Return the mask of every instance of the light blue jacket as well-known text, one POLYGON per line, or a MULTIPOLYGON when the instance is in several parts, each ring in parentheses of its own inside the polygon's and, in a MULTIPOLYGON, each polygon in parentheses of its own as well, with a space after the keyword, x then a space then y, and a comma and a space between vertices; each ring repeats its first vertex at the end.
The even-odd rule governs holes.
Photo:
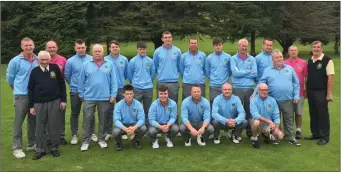
POLYGON ((125 99, 120 100, 115 106, 113 114, 114 114, 113 121, 113 122, 115 125, 117 127, 121 129, 123 128, 123 125, 127 125, 137 123, 137 126, 140 127, 143 125, 144 125, 145 120, 145 116, 143 108, 141 103, 135 99, 133 99, 133 101, 131 105, 128 105, 125 101, 125 99))
POLYGON ((157 128, 159 124, 163 124, 162 125, 169 123, 173 125, 177 118, 177 106, 176 102, 171 99, 168 99, 168 104, 165 106, 162 105, 160 100, 158 97, 158 99, 154 101, 151 105, 149 110, 148 117, 149 123, 153 126, 157 128))
POLYGON ((33 62, 32 63, 28 60, 21 54, 20 54, 11 59, 10 61, 7 68, 6 73, 6 78, 7 82, 9 85, 13 85, 13 94, 16 95, 28 95, 28 83, 30 74, 33 68, 34 68, 40 64, 37 63, 39 63, 37 58, 34 54, 33 62))
POLYGON ((238 124, 242 123, 245 119, 245 111, 239 97, 235 96, 236 95, 231 95, 231 97, 227 99, 223 94, 220 94, 214 99, 213 103, 212 118, 224 125, 226 125, 226 120, 231 118, 237 121, 237 125, 238 124))
POLYGON ((205 73, 208 78, 209 78, 210 82, 210 86, 213 87, 217 88, 221 88, 222 84, 223 84, 228 81, 231 73, 230 65, 230 61, 231 57, 230 55, 224 52, 223 52, 219 55, 214 52, 208 56, 206 60, 205 73))
POLYGON ((253 88, 257 74, 257 67, 255 58, 252 56, 248 55, 245 60, 242 60, 237 53, 233 56, 231 58, 232 81, 234 89, 235 88, 253 88))
POLYGON ((209 123, 211 118, 211 111, 209 102, 206 98, 202 97, 198 104, 194 103, 192 96, 190 96, 185 99, 184 99, 182 103, 181 110, 182 123, 185 124, 189 122, 192 123, 205 122, 209 123))
POLYGON ((266 68, 272 66, 273 63, 271 54, 268 55, 265 51, 263 51, 260 53, 255 57, 257 66, 257 75, 256 82, 258 83, 262 76, 265 69, 266 68))
POLYGON ((155 77, 155 67, 152 59, 147 56, 140 56, 138 53, 136 56, 132 58, 129 62, 128 69, 128 79, 133 86, 134 88, 141 89, 148 89, 153 88, 153 81, 155 77))
MULTIPOLYGON (((280 124, 280 118, 279 109, 276 100, 270 96, 269 96, 264 100, 258 95, 257 95, 251 99, 250 102, 250 112, 253 120, 254 119, 258 119, 261 117, 263 117, 270 120, 276 124, 280 124)), ((263 125, 268 125, 267 123, 263 123, 263 125)))
POLYGON ((205 84, 205 66, 206 56, 204 52, 199 51, 194 55, 189 51, 188 51, 182 55, 180 62, 180 75, 181 73, 183 79, 183 83, 188 84, 205 84))
POLYGON ((156 72, 158 76, 157 77, 158 81, 161 82, 178 82, 179 77, 180 63, 181 55, 181 50, 175 46, 173 45, 168 49, 163 46, 160 47, 156 49, 153 56, 153 60, 155 67, 156 72))
POLYGON ((126 78, 127 80, 128 70, 128 60, 125 56, 121 55, 120 54, 117 58, 113 58, 113 56, 112 55, 108 55, 104 57, 105 60, 110 61, 114 64, 115 71, 118 83, 118 88, 123 88, 125 84, 126 78))

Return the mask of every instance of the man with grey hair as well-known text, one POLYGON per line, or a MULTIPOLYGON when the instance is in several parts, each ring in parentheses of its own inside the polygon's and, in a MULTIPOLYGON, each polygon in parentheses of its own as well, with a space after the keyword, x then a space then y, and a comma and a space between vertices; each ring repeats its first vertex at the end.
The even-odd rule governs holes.
POLYGON ((13 155, 17 158, 23 158, 26 156, 22 149, 22 124, 25 119, 26 115, 28 116, 27 121, 27 132, 28 142, 27 151, 31 151, 35 149, 35 141, 36 117, 30 114, 28 114, 29 110, 28 101, 28 91, 27 87, 31 71, 34 67, 38 66, 38 61, 36 57, 33 52, 35 47, 32 39, 26 37, 21 40, 21 46, 22 52, 18 55, 11 59, 8 65, 6 73, 6 79, 9 86, 13 89, 14 101, 15 113, 13 126, 12 130, 13 138, 13 155))
MULTIPOLYGON (((249 99, 255 89, 253 89, 257 75, 257 66, 256 61, 254 57, 248 54, 248 42, 246 39, 242 39, 238 41, 238 52, 233 56, 231 58, 232 81, 233 87, 233 94, 239 97, 239 98, 242 102, 245 110, 246 116, 246 120, 248 120, 249 122, 250 116, 250 109, 249 107, 250 101, 249 99)), ((246 128, 246 133, 249 138, 252 135, 250 126, 248 125, 246 128)), ((241 137, 237 138, 240 142, 241 138, 241 137)))
POLYGON ((295 45, 293 45, 288 48, 289 53, 289 59, 287 59, 284 63, 290 66, 294 69, 299 80, 300 90, 300 98, 299 103, 295 104, 294 105, 295 118, 296 128, 296 139, 301 139, 301 132, 302 116, 303 112, 304 100, 306 97, 305 90, 305 86, 308 69, 307 68, 307 62, 304 60, 298 57, 298 49, 295 45))
POLYGON ((293 131, 294 127, 293 121, 294 109, 294 104, 297 104, 299 101, 299 83, 298 78, 293 68, 288 65, 284 64, 283 56, 280 50, 277 49, 272 51, 272 56, 273 66, 266 68, 259 82, 260 83, 266 83, 269 88, 269 95, 274 98, 277 102, 280 110, 282 112, 284 128, 285 134, 290 144, 297 146, 301 146, 300 145, 295 138, 293 131))
POLYGON ((115 71, 114 66, 109 60, 104 59, 103 52, 103 46, 100 44, 93 44, 93 60, 88 61, 83 64, 80 74, 78 85, 78 91, 80 99, 84 102, 83 109, 83 142, 81 147, 81 151, 87 151, 89 146, 90 138, 92 133, 91 132, 92 119, 94 118, 96 106, 98 111, 99 119, 99 139, 98 143, 101 148, 106 148, 107 144, 105 141, 105 131, 107 115, 110 115, 110 106, 114 106, 116 95, 117 97, 117 88, 118 90, 116 75, 115 71))
POLYGON ((324 145, 329 143, 330 127, 330 123, 328 107, 328 103, 333 101, 332 93, 333 83, 333 78, 335 74, 334 69, 334 65, 332 59, 323 53, 322 42, 320 41, 314 41, 312 44, 312 51, 313 55, 308 61, 308 69, 307 86, 306 84, 309 108, 310 118, 310 127, 312 135, 304 139, 308 140, 312 140, 319 139, 317 143, 319 145, 324 145))
POLYGON ((46 155, 47 149, 49 149, 54 157, 59 157, 60 155, 58 149, 60 142, 60 122, 59 124, 61 110, 65 110, 66 106, 66 90, 64 78, 60 70, 58 65, 54 64, 49 64, 51 57, 48 51, 41 51, 38 55, 39 62, 40 66, 33 69, 30 75, 28 86, 28 93, 30 113, 36 116, 37 120, 36 127, 36 154, 33 158, 33 160, 37 160, 41 158, 46 155), (46 129, 47 125, 49 135, 50 143, 47 148, 47 142, 46 129))

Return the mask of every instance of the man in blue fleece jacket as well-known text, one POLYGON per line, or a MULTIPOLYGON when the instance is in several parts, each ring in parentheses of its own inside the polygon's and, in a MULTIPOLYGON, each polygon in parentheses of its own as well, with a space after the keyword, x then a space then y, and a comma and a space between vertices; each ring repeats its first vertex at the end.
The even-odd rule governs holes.
POLYGON ((209 78, 210 82, 210 103, 212 106, 214 98, 220 94, 221 94, 221 87, 224 83, 228 81, 231 73, 230 66, 230 62, 231 56, 228 54, 222 51, 223 49, 223 41, 220 37, 213 39, 213 42, 214 52, 208 56, 206 60, 205 73, 208 78, 209 78))
POLYGON ((261 78, 263 73, 266 68, 271 66, 273 62, 272 63, 272 58, 271 54, 273 45, 273 40, 269 38, 265 38, 263 41, 262 46, 262 51, 255 57, 257 66, 257 75, 256 82, 258 83, 261 78))
POLYGON ((116 141, 116 150, 120 152, 123 148, 122 143, 122 134, 126 134, 133 138, 132 141, 133 146, 137 149, 141 149, 141 140, 145 133, 146 133, 147 129, 145 125, 145 116, 144 111, 142 105, 138 100, 134 99, 134 87, 128 84, 123 87, 123 92, 124 98, 116 104, 114 111, 114 119, 113 123, 115 124, 115 128, 113 130, 113 136, 116 141))
POLYGON ((175 136, 179 131, 179 127, 176 122, 177 116, 177 106, 176 102, 168 97, 169 94, 167 85, 163 84, 160 84, 158 88, 158 96, 159 98, 153 102, 149 110, 149 124, 150 124, 148 132, 148 136, 149 136, 152 143, 152 148, 157 149, 155 148, 159 148, 159 146, 157 136, 158 133, 164 133, 168 135, 165 138, 166 144, 167 142, 167 147, 173 147, 173 139, 175 136))
POLYGON ((297 76, 294 70, 291 66, 284 64, 284 61, 282 53, 280 50, 274 50, 272 53, 273 62, 272 66, 265 69, 262 77, 259 83, 266 83, 269 88, 269 95, 274 98, 277 102, 279 106, 280 111, 282 112, 283 118, 284 129, 286 137, 290 143, 296 146, 300 146, 294 135, 294 124, 293 120, 294 112, 294 103, 299 103, 299 81, 297 76))
POLYGON ((197 141, 200 146, 205 146, 209 135, 213 134, 214 130, 213 126, 210 123, 211 117, 211 113, 209 101, 205 98, 201 96, 201 89, 199 85, 193 85, 191 91, 191 96, 187 97, 182 103, 181 111, 182 123, 180 126, 180 131, 185 141, 185 146, 191 146, 191 136, 197 136, 197 141))
MULTIPOLYGON (((233 56, 232 55, 231 62, 232 78, 233 88, 233 94, 239 97, 242 102, 243 103, 246 114, 246 120, 249 120, 250 116, 249 103, 250 105, 250 96, 252 95, 256 77, 257 77, 257 68, 256 61, 254 57, 248 54, 247 49, 248 51, 248 42, 246 39, 242 39, 238 41, 238 53, 233 56)), ((250 126, 247 126, 246 131, 247 136, 251 137, 251 130, 250 126)))
POLYGON ((274 144, 279 143, 274 140, 281 140, 283 137, 283 133, 279 130, 280 122, 280 118, 279 109, 276 100, 270 96, 268 96, 268 86, 264 83, 258 84, 258 94, 250 100, 250 108, 252 119, 250 122, 252 130, 252 138, 251 136, 252 144, 253 148, 260 148, 259 139, 258 135, 261 134, 265 137, 265 143, 270 143, 271 139, 274 144))
POLYGON ((109 113, 110 107, 115 103, 115 99, 117 95, 117 81, 114 66, 111 62, 104 59, 103 52, 103 46, 100 44, 94 44, 93 47, 93 60, 84 63, 82 67, 78 84, 78 91, 81 101, 84 101, 83 110, 83 142, 81 147, 81 151, 86 151, 88 150, 91 133, 91 122, 94 117, 96 106, 98 111, 99 119, 99 139, 98 143, 101 148, 106 148, 107 144, 105 141, 105 128, 107 124, 106 120, 109 113))
POLYGON ((148 113, 150 106, 152 102, 153 92, 153 81, 155 77, 155 67, 152 59, 150 58, 146 55, 147 51, 147 43, 143 41, 139 41, 137 44, 137 48, 138 54, 129 61, 128 70, 128 79, 133 86, 134 88, 134 98, 141 102, 143 105, 144 111, 146 116, 145 119, 145 123, 148 124, 148 113))
POLYGON ((242 130, 246 127, 248 123, 245 119, 245 111, 242 104, 240 100, 236 95, 232 95, 232 86, 228 83, 224 83, 221 88, 222 94, 218 95, 214 100, 213 105, 212 115, 213 121, 212 119, 212 124, 215 130, 214 135, 214 143, 219 145, 220 141, 220 130, 223 129, 228 132, 229 128, 233 130, 231 134, 231 139, 234 143, 238 144, 239 142, 238 138, 242 137, 241 136, 242 130))

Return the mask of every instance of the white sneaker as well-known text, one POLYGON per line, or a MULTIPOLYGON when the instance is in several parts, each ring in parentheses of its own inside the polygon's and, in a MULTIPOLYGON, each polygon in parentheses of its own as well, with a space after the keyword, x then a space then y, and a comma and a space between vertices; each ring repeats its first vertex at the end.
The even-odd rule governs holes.
POLYGON ((179 131, 177 135, 175 136, 180 137, 182 136, 180 132, 179 131))
POLYGON ((231 138, 232 142, 236 144, 240 143, 239 142, 239 141, 233 133, 231 136, 231 138))
POLYGON ((99 141, 98 144, 99 144, 101 148, 107 148, 107 143, 104 141, 99 141))
POLYGON ((173 144, 171 140, 167 137, 165 137, 165 140, 167 144, 167 147, 173 147, 173 144))
POLYGON ((159 148, 158 139, 157 139, 153 142, 152 147, 154 149, 155 149, 159 148))
POLYGON ((97 138, 96 134, 92 134, 91 136, 91 140, 95 142, 99 141, 98 140, 98 136, 97 138))
POLYGON ((160 133, 156 135, 158 136, 156 137, 161 138, 162 136, 162 134, 160 133))
POLYGON ((190 145, 191 147, 191 139, 190 137, 188 142, 185 142, 185 146, 189 147, 190 145))
POLYGON ((202 135, 198 135, 197 137, 197 141, 198 145, 203 146, 207 145, 206 144, 204 140, 202 135))
POLYGON ((128 136, 126 135, 122 135, 122 139, 125 140, 129 139, 128 138, 128 136))
POLYGON ((241 137, 237 137, 238 142, 239 141, 242 141, 242 138, 241 137))
POLYGON ((214 139, 214 134, 212 134, 207 138, 211 140, 214 139))
POLYGON ((36 149, 36 145, 32 145, 34 146, 29 146, 27 147, 27 151, 35 151, 36 149))
POLYGON ((220 144, 220 137, 216 138, 218 139, 214 139, 214 144, 220 144))
POLYGON ((89 144, 82 144, 81 147, 81 151, 87 151, 89 146, 89 144))
POLYGON ((105 141, 107 141, 113 136, 110 134, 106 134, 105 139, 105 141))
POLYGON ((128 138, 131 140, 133 140, 135 136, 135 134, 132 135, 128 138))
POLYGON ((73 145, 76 145, 78 143, 78 139, 77 135, 73 135, 71 141, 69 142, 73 145))
POLYGON ((22 149, 16 149, 18 150, 14 150, 13 153, 14 156, 19 159, 22 158, 24 158, 26 156, 24 152, 23 153, 22 149))

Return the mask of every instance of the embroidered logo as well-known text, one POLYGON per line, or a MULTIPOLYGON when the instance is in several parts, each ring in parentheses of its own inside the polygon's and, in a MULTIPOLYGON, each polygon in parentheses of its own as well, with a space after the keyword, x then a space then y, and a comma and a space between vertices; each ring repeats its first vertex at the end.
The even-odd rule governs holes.
POLYGON ((104 65, 104 70, 108 71, 109 69, 110 68, 106 65, 105 67, 104 65))
POLYGON ((234 102, 232 105, 232 108, 235 108, 236 106, 234 102))
POLYGON ((268 110, 272 110, 272 108, 271 104, 268 104, 267 108, 268 110))
POLYGON ((224 64, 227 64, 227 59, 224 59, 224 64))
POLYGON ((169 112, 171 112, 171 108, 169 106, 167 110, 169 112))
POLYGON ((135 114, 136 116, 137 111, 138 110, 134 108, 132 112, 134 116, 135 114))
POLYGON ((291 74, 290 73, 288 70, 284 70, 284 73, 287 75, 291 74))
POLYGON ((56 78, 56 75, 54 71, 51 71, 50 74, 50 78, 56 78))
POLYGON ((62 64, 57 64, 61 67, 64 65, 62 64))
POLYGON ((252 62, 250 58, 247 62, 249 64, 253 63, 252 62))
POLYGON ((149 67, 151 65, 148 63, 146 63, 146 67, 149 67))
POLYGON ((200 107, 200 110, 202 110, 204 109, 203 105, 200 105, 199 109, 200 107))
POLYGON ((317 69, 321 69, 322 68, 322 64, 320 62, 317 66, 317 69))
POLYGON ((171 53, 174 55, 172 56, 176 56, 176 52, 171 53))
POLYGON ((120 66, 123 66, 124 64, 123 60, 122 62, 121 60, 119 63, 120 66))

